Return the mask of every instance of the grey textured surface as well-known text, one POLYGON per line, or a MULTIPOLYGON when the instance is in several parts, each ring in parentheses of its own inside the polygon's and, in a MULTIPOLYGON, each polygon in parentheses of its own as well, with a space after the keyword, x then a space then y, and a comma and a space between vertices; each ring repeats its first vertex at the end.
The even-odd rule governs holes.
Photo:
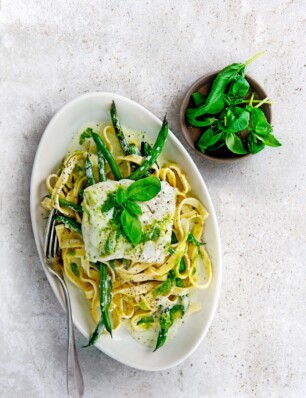
MULTIPOLYGON (((193 156, 208 186, 217 211, 223 243, 224 261, 223 290, 218 312, 206 338, 196 352, 183 364, 168 371, 153 373, 141 372, 121 365, 95 349, 79 349, 87 397, 214 397, 306 397, 306 292, 305 275, 306 203, 305 111, 306 91, 306 1, 269 0, 196 1, 67 1, 1 0, 0 48, 1 171, 0 176, 0 305, 1 309, 0 397, 65 397, 66 357, 66 318, 48 283, 40 265, 32 234, 29 212, 29 190, 31 169, 38 142, 51 116, 69 100, 85 92, 96 91, 116 92, 136 100, 161 117, 167 111, 172 129, 182 141, 178 121, 178 112, 184 93, 193 81, 203 74, 232 62, 244 60, 261 50, 267 50, 266 55, 249 67, 248 73, 262 83, 276 103, 273 107, 273 122, 276 134, 284 145, 279 149, 267 149, 258 155, 233 165, 217 166, 193 156)), ((84 343, 84 338, 76 331, 78 347, 84 343)))

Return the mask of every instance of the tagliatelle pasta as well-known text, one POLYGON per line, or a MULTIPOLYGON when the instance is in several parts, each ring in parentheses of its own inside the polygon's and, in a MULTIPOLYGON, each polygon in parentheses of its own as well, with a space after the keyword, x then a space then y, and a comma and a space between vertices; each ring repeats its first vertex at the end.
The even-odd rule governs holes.
MULTIPOLYGON (((189 294, 196 289, 207 289, 213 276, 210 258, 202 242, 205 224, 208 212, 200 201, 193 196, 189 181, 179 165, 172 163, 161 164, 155 163, 150 168, 150 175, 167 183, 176 190, 176 205, 171 227, 172 239, 166 250, 163 262, 147 262, 128 260, 121 258, 105 261, 112 284, 109 312, 113 332, 125 322, 129 322, 131 330, 136 332, 158 327, 162 313, 173 308, 181 308, 180 317, 200 310, 200 303, 196 302, 190 303, 189 294)), ((60 213, 81 224, 83 217, 81 208, 84 189, 86 189, 87 181, 85 166, 86 158, 91 160, 94 180, 99 182, 99 162, 96 148, 92 139, 88 139, 79 145, 78 150, 68 153, 59 170, 47 177, 46 184, 49 194, 42 201, 42 206, 49 211, 54 207, 60 213), (69 207, 69 203, 77 205, 77 211, 73 206, 69 207)), ((70 228, 66 224, 58 223, 56 230, 60 245, 65 276, 82 291, 89 302, 93 319, 98 323, 101 318, 100 303, 100 274, 98 264, 88 260, 82 235, 70 228)), ((138 153, 124 155, 117 141, 114 129, 110 124, 96 130, 117 164, 123 179, 127 179, 138 166, 143 164, 146 157, 141 153, 141 142, 133 137, 127 141, 138 149, 138 153)), ((115 180, 111 167, 106 162, 105 170, 106 180, 115 180)))

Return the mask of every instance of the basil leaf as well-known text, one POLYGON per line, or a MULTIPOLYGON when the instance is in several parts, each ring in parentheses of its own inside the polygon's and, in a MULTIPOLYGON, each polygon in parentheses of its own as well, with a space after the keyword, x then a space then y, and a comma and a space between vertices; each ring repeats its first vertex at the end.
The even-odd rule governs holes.
POLYGON ((168 278, 164 282, 154 289, 153 294, 152 292, 154 298, 165 293, 167 293, 171 290, 172 286, 172 280, 168 278))
POLYGON ((179 268, 179 272, 180 274, 184 272, 186 268, 185 262, 183 257, 182 259, 181 257, 179 268))
POLYGON ((137 217, 131 214, 125 209, 124 209, 122 213, 120 218, 123 229, 125 233, 133 245, 134 245, 138 244, 141 240, 142 234, 142 227, 141 223, 137 217))
POLYGON ((161 188, 161 184, 160 180, 156 177, 151 176, 153 177, 149 177, 138 180, 132 183, 127 189, 128 200, 129 199, 142 202, 150 200, 153 198, 160 192, 161 188))
POLYGON ((215 144, 211 146, 208 149, 207 147, 207 151, 211 152, 215 151, 220 148, 224 146, 225 146, 224 137, 223 133, 222 136, 220 140, 215 144))
POLYGON ((207 118, 202 118, 198 120, 199 119, 194 119, 192 122, 192 126, 199 127, 205 127, 210 126, 218 120, 214 117, 205 117, 207 118))
POLYGON ((135 202, 129 199, 128 199, 125 204, 127 210, 132 214, 136 216, 139 215, 143 214, 142 213, 141 207, 135 202))
POLYGON ((248 92, 250 87, 250 86, 248 82, 245 77, 241 76, 242 75, 238 75, 234 78, 229 91, 229 95, 231 95, 235 97, 244 98, 248 92))
POLYGON ((179 243, 178 242, 177 238, 174 232, 172 230, 171 239, 171 244, 179 243))
POLYGON ((277 147, 281 146, 281 143, 271 134, 269 134, 263 137, 256 135, 258 139, 260 139, 265 145, 273 147, 277 147))
POLYGON ((174 318, 181 317, 183 316, 183 311, 184 309, 182 305, 178 304, 174 305, 170 310, 170 313, 172 321, 176 319, 174 318))
POLYGON ((172 255, 176 253, 176 252, 172 247, 168 247, 168 253, 172 255))
POLYGON ((239 137, 234 134, 229 132, 226 136, 226 140, 225 140, 227 148, 232 152, 236 154, 246 154, 247 152, 244 148, 242 143, 239 137))
POLYGON ((114 192, 110 193, 105 201, 101 207, 101 211, 102 213, 107 212, 113 208, 115 207, 116 203, 116 194, 117 193, 114 192))
POLYGON ((126 189, 125 189, 120 186, 118 187, 116 194, 116 201, 119 205, 123 205, 127 200, 127 193, 126 189))
POLYGON ((226 122, 224 127, 225 127, 227 131, 231 133, 235 133, 241 131, 242 131, 248 127, 249 123, 249 116, 250 118, 249 112, 244 109, 237 106, 235 106, 235 107, 227 109, 226 116, 226 122))
POLYGON ((176 273, 175 273, 174 269, 171 269, 168 275, 168 278, 172 283, 175 282, 176 277, 176 273))
POLYGON ((197 144, 198 148, 204 153, 207 148, 213 145, 217 142, 218 142, 222 134, 223 133, 221 133, 214 135, 214 132, 212 128, 209 128, 200 138, 197 144))
POLYGON ((185 287, 182 279, 180 278, 176 278, 175 283, 177 287, 185 288, 183 287, 185 287))
POLYGON ((73 262, 71 264, 71 270, 73 274, 77 277, 81 276, 80 275, 80 272, 77 264, 73 262))
POLYGON ((254 130, 257 134, 261 136, 265 136, 272 132, 274 130, 268 122, 264 113, 261 109, 257 108, 252 108, 251 116, 252 126, 254 130))
POLYGON ((122 207, 118 206, 115 206, 114 208, 113 215, 111 221, 112 224, 117 227, 121 227, 121 219, 122 207))
POLYGON ((187 242, 192 244, 198 247, 202 245, 204 245, 204 243, 197 240, 192 233, 189 233, 187 238, 187 242))
POLYGON ((79 144, 82 145, 84 143, 87 138, 91 138, 92 136, 93 129, 92 128, 88 128, 80 135, 79 144))
POLYGON ((256 137, 252 134, 250 134, 247 139, 247 142, 250 153, 255 154, 261 151, 264 147, 265 146, 263 142, 262 141, 258 141, 256 137))
POLYGON ((206 97, 205 97, 199 92, 194 92, 191 96, 192 99, 196 107, 203 105, 205 103, 206 99, 206 97))

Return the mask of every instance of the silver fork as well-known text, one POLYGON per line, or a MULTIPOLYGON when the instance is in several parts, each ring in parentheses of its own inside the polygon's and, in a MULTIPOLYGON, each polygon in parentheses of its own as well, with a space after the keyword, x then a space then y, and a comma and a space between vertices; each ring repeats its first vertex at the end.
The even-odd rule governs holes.
POLYGON ((65 300, 68 328, 67 378, 67 388, 69 397, 74 398, 82 397, 84 392, 84 386, 82 374, 79 363, 75 343, 74 330, 72 318, 71 306, 69 293, 63 277, 63 266, 58 266, 60 258, 60 249, 55 227, 55 222, 54 218, 57 213, 55 209, 52 209, 49 216, 46 228, 44 243, 45 264, 52 275, 53 275, 57 278, 61 285, 65 300))

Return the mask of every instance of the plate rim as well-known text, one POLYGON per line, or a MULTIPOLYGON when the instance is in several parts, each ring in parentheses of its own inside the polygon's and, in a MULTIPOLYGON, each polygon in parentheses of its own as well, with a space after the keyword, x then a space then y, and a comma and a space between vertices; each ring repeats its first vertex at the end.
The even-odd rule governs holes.
MULTIPOLYGON (((37 148, 32 167, 30 186, 30 210, 32 229, 37 250, 41 265, 45 273, 52 290, 65 312, 64 296, 60 294, 57 288, 58 283, 48 270, 45 265, 41 250, 41 244, 38 233, 39 227, 34 223, 35 217, 35 193, 36 191, 35 174, 38 164, 38 160, 41 149, 50 129, 52 129, 53 124, 59 119, 66 110, 73 106, 78 102, 90 97, 107 97, 116 100, 116 98, 127 102, 136 107, 146 114, 161 126, 163 122, 156 115, 139 103, 129 98, 119 94, 101 91, 93 91, 95 92, 86 93, 78 96, 69 101, 58 110, 51 118, 44 130, 42 134, 37 148)), ((169 128, 169 137, 179 148, 193 165, 196 172, 196 178, 201 181, 210 209, 210 215, 215 228, 216 250, 215 262, 218 263, 218 278, 215 282, 215 298, 212 306, 205 326, 202 331, 198 340, 188 352, 180 358, 164 366, 159 366, 154 368, 145 366, 145 364, 141 366, 137 366, 119 358, 107 349, 103 349, 96 345, 99 350, 113 359, 125 365, 139 370, 150 371, 162 371, 177 366, 193 354, 202 342, 215 316, 219 302, 221 291, 223 269, 222 252, 222 245, 219 227, 214 206, 205 182, 196 164, 191 156, 180 141, 169 128)), ((74 325, 84 337, 88 334, 73 316, 73 321, 74 325)))

